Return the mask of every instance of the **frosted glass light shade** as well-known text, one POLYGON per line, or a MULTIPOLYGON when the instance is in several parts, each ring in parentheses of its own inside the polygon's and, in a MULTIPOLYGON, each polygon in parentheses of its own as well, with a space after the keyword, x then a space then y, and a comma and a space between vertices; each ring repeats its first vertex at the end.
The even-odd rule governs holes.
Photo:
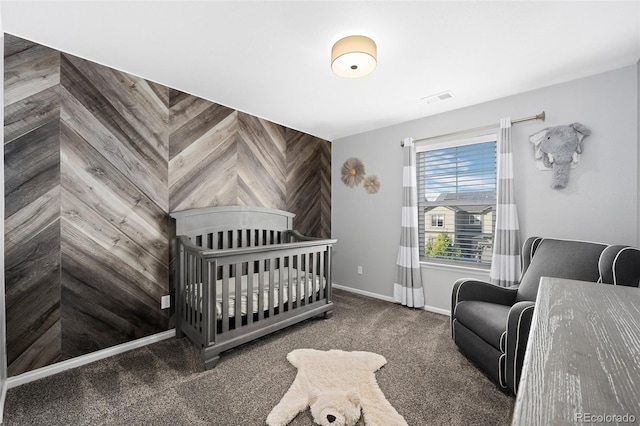
POLYGON ((375 42, 368 37, 355 35, 343 38, 337 41, 332 48, 331 63, 332 71, 340 77, 349 78, 357 78, 362 77, 370 73, 375 69, 377 62, 377 48, 375 42))

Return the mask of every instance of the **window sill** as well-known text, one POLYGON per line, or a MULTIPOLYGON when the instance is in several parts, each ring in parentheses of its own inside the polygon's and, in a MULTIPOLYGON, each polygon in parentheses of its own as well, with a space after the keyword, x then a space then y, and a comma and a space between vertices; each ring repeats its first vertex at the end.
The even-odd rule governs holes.
POLYGON ((446 263, 433 262, 425 261, 420 261, 421 267, 426 267, 434 269, 446 270, 453 271, 466 271, 485 274, 489 274, 490 270, 487 266, 486 268, 480 267, 476 267, 446 263))

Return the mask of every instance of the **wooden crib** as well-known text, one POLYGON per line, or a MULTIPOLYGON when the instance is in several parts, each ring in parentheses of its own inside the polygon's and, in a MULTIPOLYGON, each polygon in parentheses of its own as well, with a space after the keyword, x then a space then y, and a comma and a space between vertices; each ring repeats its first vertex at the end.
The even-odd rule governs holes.
POLYGON ((293 213, 272 209, 238 206, 224 206, 181 211, 170 214, 176 221, 175 287, 176 291, 176 332, 178 337, 186 335, 201 349, 205 369, 215 368, 222 352, 318 315, 331 316, 333 308, 331 297, 331 249, 336 240, 304 237, 292 229, 293 213))

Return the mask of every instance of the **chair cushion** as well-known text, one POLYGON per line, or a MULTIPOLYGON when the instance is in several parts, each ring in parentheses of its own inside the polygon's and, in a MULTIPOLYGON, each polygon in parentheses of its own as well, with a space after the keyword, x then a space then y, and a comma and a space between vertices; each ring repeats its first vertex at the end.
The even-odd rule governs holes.
POLYGON ((607 246, 603 244, 578 241, 549 239, 545 238, 539 244, 533 253, 530 264, 522 278, 518 291, 517 301, 535 301, 537 294, 540 278, 544 276, 585 281, 597 282, 600 277, 598 266, 600 256, 607 246))
POLYGON ((510 306, 495 304, 487 302, 475 301, 462 301, 456 305, 455 312, 455 319, 496 349, 500 350, 501 335, 505 332, 510 306))

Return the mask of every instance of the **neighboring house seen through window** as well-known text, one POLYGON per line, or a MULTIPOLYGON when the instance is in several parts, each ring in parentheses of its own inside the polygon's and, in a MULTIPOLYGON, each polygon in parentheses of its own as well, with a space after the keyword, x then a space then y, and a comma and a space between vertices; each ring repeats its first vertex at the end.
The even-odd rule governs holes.
POLYGON ((491 266, 492 247, 495 223, 496 189, 496 135, 490 135, 436 144, 416 144, 416 163, 418 192, 419 239, 421 250, 421 260, 428 261, 448 262, 487 267, 491 266))

